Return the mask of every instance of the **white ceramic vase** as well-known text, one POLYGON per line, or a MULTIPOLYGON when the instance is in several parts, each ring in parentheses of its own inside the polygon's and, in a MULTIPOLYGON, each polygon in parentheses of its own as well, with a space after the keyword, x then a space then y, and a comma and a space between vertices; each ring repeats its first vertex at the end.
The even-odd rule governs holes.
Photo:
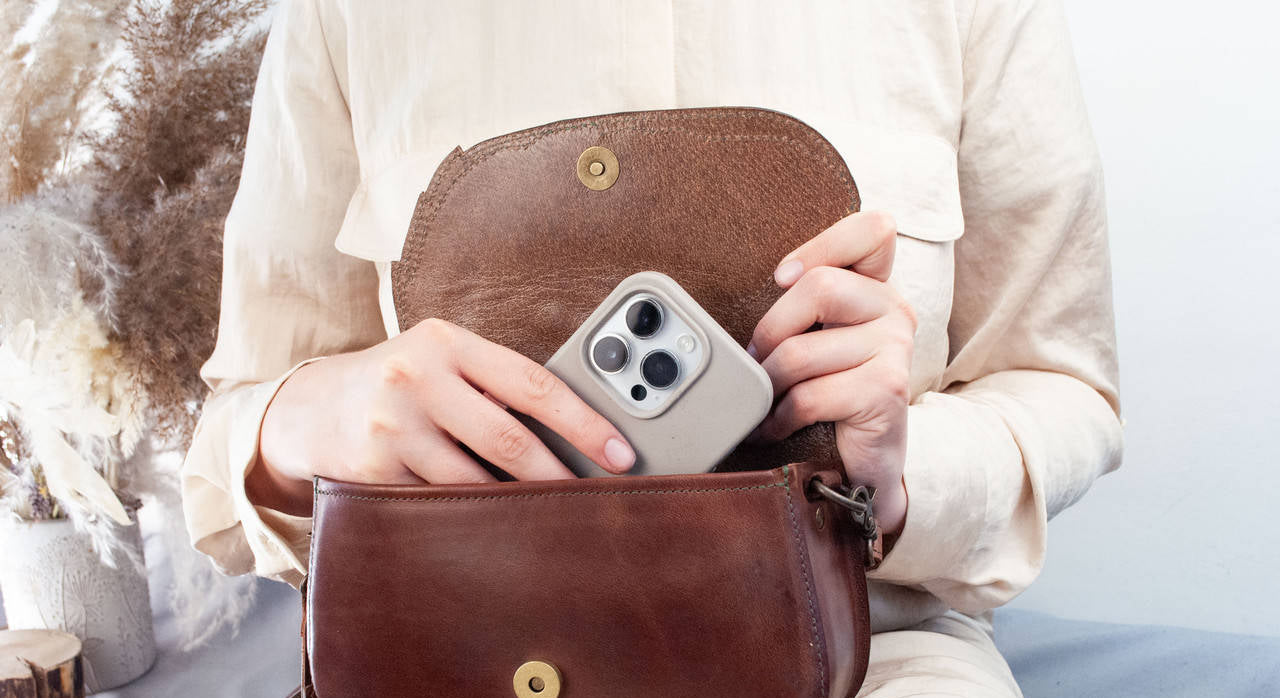
MULTIPOLYGON (((155 661, 156 650, 146 575, 124 559, 114 569, 103 564, 89 546, 88 539, 77 533, 69 519, 0 523, 0 587, 8 626, 15 629, 36 628, 60 629, 75 634, 82 642, 86 689, 92 693, 124 685, 146 672, 155 661)), ((135 516, 133 526, 120 529, 125 545, 133 547, 141 560, 142 542, 135 516)))

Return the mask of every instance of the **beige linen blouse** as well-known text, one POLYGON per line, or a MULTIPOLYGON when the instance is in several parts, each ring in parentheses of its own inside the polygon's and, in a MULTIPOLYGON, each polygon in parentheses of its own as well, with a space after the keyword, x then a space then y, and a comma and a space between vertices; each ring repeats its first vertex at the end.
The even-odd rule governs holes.
POLYGON ((1120 462, 1122 443, 1102 173, 1082 100, 1061 8, 1054 2, 709 1, 536 3, 295 0, 279 6, 256 88, 241 187, 226 223, 221 316, 216 348, 200 371, 211 390, 181 474, 187 524, 193 543, 229 574, 252 572, 298 585, 306 569, 309 521, 249 503, 243 477, 254 463, 263 411, 283 380, 304 363, 375 344, 398 330, 388 279, 418 194, 451 148, 555 120, 617 111, 700 106, 758 106, 786 112, 817 128, 845 158, 869 209, 889 211, 901 229, 892 281, 918 312, 905 478, 910 503, 903 534, 873 578, 875 629, 903 628, 952 608, 977 614, 1008 601, 1034 580, 1045 558, 1047 522, 1120 462))

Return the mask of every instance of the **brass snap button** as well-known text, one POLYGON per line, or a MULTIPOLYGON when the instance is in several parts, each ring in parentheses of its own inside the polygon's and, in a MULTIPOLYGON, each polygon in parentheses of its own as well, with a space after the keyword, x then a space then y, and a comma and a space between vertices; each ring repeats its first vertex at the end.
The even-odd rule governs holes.
POLYGON ((525 662, 517 669, 513 678, 513 687, 517 698, 557 698, 560 693, 562 683, 560 673, 553 664, 537 660, 525 662))
POLYGON ((577 160, 576 171, 579 180, 590 189, 598 191, 610 188, 617 180, 619 173, 619 163, 615 154, 607 148, 600 146, 592 146, 583 151, 577 160))

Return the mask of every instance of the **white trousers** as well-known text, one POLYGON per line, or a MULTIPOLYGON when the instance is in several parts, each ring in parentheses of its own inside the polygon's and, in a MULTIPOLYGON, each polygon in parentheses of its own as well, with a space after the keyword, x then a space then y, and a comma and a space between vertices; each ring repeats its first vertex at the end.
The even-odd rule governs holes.
POLYGON ((945 615, 930 619, 906 629, 873 634, 871 640, 869 670, 858 698, 905 698, 909 696, 941 696, 1023 698, 1007 663, 994 644, 990 611, 976 618, 949 610, 945 615))

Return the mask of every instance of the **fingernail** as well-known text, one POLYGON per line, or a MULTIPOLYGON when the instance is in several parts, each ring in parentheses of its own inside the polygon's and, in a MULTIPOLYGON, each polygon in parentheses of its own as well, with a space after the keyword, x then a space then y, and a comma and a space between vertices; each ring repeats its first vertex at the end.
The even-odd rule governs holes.
POLYGON ((746 352, 754 359, 759 360, 758 354, 754 342, 750 342, 746 348, 746 352))
POLYGON ((630 446, 620 438, 614 437, 607 440, 604 451, 607 460, 617 471, 626 470, 632 467, 635 461, 636 457, 634 452, 630 446))
POLYGON ((782 286, 786 286, 796 281, 800 276, 803 271, 803 263, 799 260, 793 260, 782 264, 776 269, 774 274, 775 282, 782 286))

